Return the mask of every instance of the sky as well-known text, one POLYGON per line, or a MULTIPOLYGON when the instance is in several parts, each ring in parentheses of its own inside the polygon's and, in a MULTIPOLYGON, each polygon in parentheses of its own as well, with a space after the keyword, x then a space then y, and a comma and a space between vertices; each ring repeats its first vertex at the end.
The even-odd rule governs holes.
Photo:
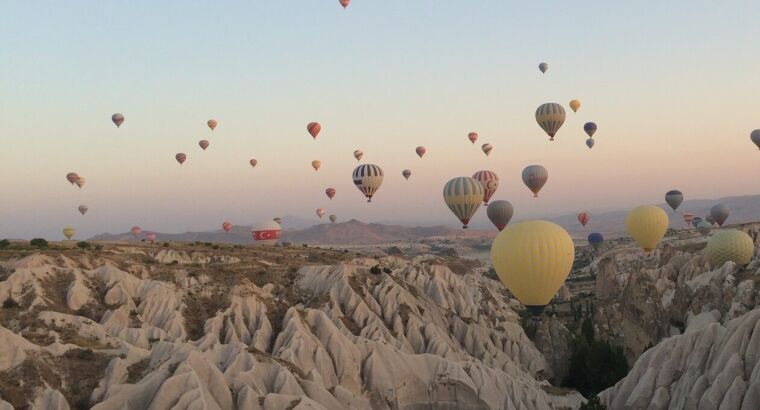
MULTIPOLYGON (((662 203, 665 191, 676 188, 692 199, 759 193, 760 157, 748 134, 760 125, 758 107, 760 56, 756 51, 760 2, 745 0, 725 3, 710 1, 614 2, 387 0, 354 0, 345 11, 334 0, 266 1, 73 1, 4 2, 0 20, 0 183, 4 187, 0 210, 0 237, 61 239, 61 227, 74 226, 80 239, 102 232, 124 232, 134 225, 162 232, 218 229, 225 219, 241 226, 276 216, 291 215, 320 222, 314 210, 322 206, 341 220, 460 224, 442 202, 442 187, 449 179, 489 168, 501 177, 494 199, 509 199, 519 219, 547 217, 567 213, 631 208, 645 203, 662 203), (363 162, 382 166, 386 179, 370 205, 351 182, 355 148, 365 151, 363 162), (552 143, 534 120, 535 109, 545 101, 565 104, 568 118, 552 143), (536 200, 521 181, 521 170, 532 163, 546 166, 550 179, 536 200), (587 149, 582 125, 588 120, 598 123, 594 149, 587 149), (71 170, 88 179, 82 190, 65 181, 71 170), (309 121, 319 121, 324 128, 315 142, 305 130, 309 121), (109 119, 114 112, 124 113, 126 122, 118 130, 109 119), (576 97, 584 104, 574 115, 566 104, 576 97), (486 141, 495 147, 488 158, 479 148, 486 141), (466 139, 470 130, 481 135, 475 146, 466 139), (178 151, 188 154, 182 167, 173 159, 178 151), (205 124, 212 117, 220 123, 212 133, 205 124), (428 148, 423 159, 414 154, 418 144, 428 148), (328 186, 338 190, 332 201, 323 193, 328 186), (212 144, 205 153, 197 146, 201 138, 212 144), (318 173, 311 168, 313 158, 324 162, 318 173), (550 65, 545 75, 536 68, 543 60, 550 65), (86 217, 76 211, 81 203, 90 207, 86 217), (400 174, 406 167, 413 172, 408 182, 400 174), (255 170, 247 162, 253 157, 259 161, 255 170)), ((483 208, 473 219, 481 224, 487 219, 483 208)))

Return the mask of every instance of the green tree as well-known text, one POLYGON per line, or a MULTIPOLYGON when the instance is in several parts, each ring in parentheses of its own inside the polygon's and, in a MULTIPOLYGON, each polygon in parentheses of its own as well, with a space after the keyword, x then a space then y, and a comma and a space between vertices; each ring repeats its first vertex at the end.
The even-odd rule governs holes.
POLYGON ((87 249, 91 248, 91 244, 88 242, 84 241, 80 241, 75 245, 79 248, 85 250, 83 249, 87 249))
POLYGON ((30 241, 30 245, 34 247, 41 248, 48 248, 49 244, 47 243, 49 242, 42 238, 35 238, 30 241))
POLYGON ((585 340, 586 343, 591 344, 594 342, 595 337, 593 324, 591 318, 588 317, 583 320, 581 327, 581 334, 585 340))
POLYGON ((0 249, 8 249, 10 246, 10 241, 7 239, 2 239, 4 240, 0 240, 0 249))
POLYGON ((584 336, 573 343, 573 351, 570 361, 570 366, 568 374, 562 384, 566 387, 574 388, 586 397, 592 397, 607 388, 612 386, 625 376, 628 371, 628 365, 622 349, 611 346, 608 342, 596 341, 588 343, 584 336))

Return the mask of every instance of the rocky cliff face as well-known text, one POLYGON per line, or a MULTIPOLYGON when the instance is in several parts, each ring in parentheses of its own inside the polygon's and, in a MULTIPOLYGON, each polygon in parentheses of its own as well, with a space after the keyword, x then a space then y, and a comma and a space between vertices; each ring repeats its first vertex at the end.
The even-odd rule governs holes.
MULTIPOLYGON (((576 393, 558 394, 543 378, 547 370, 546 360, 525 335, 502 285, 478 274, 451 271, 446 258, 432 257, 367 259, 340 252, 316 249, 240 249, 229 247, 218 250, 166 249, 145 246, 109 247, 101 251, 51 251, 44 254, 8 255, 0 264, 0 351, 0 408, 31 406, 40 409, 92 408, 97 409, 338 409, 361 408, 386 409, 578 408, 582 398, 576 393)), ((555 330, 547 344, 562 344, 562 335, 555 330)))

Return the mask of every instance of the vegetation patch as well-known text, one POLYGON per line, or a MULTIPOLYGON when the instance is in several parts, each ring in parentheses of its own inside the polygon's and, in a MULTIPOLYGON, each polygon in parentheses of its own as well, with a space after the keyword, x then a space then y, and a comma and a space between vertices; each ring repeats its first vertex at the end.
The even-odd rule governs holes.
POLYGON ((229 293, 221 291, 210 295, 189 295, 184 300, 186 307, 183 313, 185 320, 186 329, 189 340, 199 340, 204 334, 204 325, 207 319, 215 316, 218 312, 226 310, 231 304, 229 293))

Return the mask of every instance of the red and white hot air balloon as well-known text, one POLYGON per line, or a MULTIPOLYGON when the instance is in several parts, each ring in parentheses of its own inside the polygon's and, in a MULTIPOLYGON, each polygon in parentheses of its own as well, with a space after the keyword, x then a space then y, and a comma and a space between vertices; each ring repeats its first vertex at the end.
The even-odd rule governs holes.
POLYGON ((489 156, 493 148, 491 144, 489 143, 487 143, 482 145, 482 151, 486 154, 484 155, 489 156))
POLYGON ((257 164, 257 160, 255 159, 250 159, 249 164, 250 164, 252 168, 253 167, 255 168, 257 164))
POLYGON ((200 142, 199 140, 199 145, 204 151, 208 148, 209 144, 209 141, 205 140, 201 140, 200 142))
POLYGON ((275 245, 281 234, 281 226, 273 220, 267 220, 256 224, 252 228, 252 237, 255 243, 259 245, 275 245))
POLYGON ((316 214, 317 214, 319 218, 321 218, 325 215, 326 211, 324 208, 319 208, 316 210, 316 214))
POLYGON ((213 119, 209 119, 207 122, 207 125, 213 132, 216 127, 217 127, 218 123, 217 120, 213 119))
POLYGON ((475 143, 479 136, 477 132, 471 132, 468 134, 468 138, 473 144, 475 143))
POLYGON ((586 212, 582 212, 577 217, 579 222, 585 227, 588 222, 590 219, 590 215, 586 212))
POLYGON ((321 130, 321 125, 317 122, 312 122, 307 125, 307 130, 314 140, 316 139, 321 130))
POLYGON ((66 176, 67 181, 71 183, 70 184, 74 185, 79 177, 77 173, 75 172, 69 172, 66 176))
POLYGON ((141 227, 137 226, 135 226, 131 228, 131 233, 134 237, 138 237, 142 231, 141 227))
POLYGON ((157 237, 155 233, 149 233, 147 234, 146 235, 146 239, 151 242, 155 242, 157 237))
POLYGON ((328 198, 331 199, 336 195, 336 191, 335 188, 330 187, 328 188, 327 188, 325 192, 328 198))
POLYGON ((186 154, 182 153, 177 153, 175 156, 176 161, 181 165, 185 162, 187 158, 186 154))
POLYGON ((233 226, 230 222, 226 221, 224 223, 223 221, 222 227, 225 232, 230 232, 233 226))
POLYGON ((350 0, 338 0, 340 5, 345 9, 349 6, 350 2, 350 0))
POLYGON ((422 146, 418 146, 415 151, 416 151, 417 154, 421 159, 423 156, 426 152, 426 148, 422 146))
POLYGON ((490 199, 496 191, 498 187, 499 183, 499 179, 496 173, 492 171, 488 170, 481 170, 473 174, 472 178, 481 183, 483 187, 484 191, 483 200, 485 206, 487 206, 490 199))
POLYGON ((121 126, 125 119, 124 115, 120 113, 116 113, 112 115, 112 121, 117 127, 118 128, 121 126))

